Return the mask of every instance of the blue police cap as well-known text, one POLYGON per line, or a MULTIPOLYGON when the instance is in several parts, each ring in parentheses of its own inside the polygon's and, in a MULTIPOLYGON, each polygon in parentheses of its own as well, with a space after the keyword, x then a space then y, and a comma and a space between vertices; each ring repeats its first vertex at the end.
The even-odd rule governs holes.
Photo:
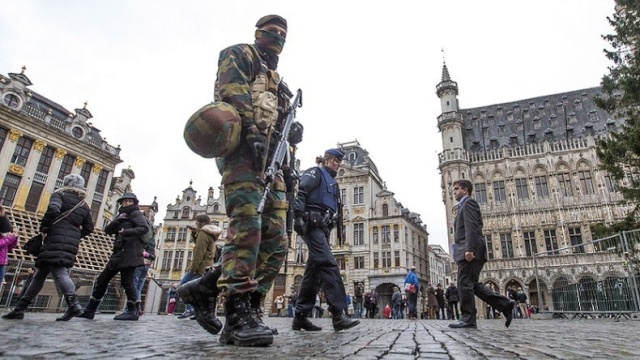
POLYGON ((341 161, 343 158, 345 154, 339 149, 338 148, 334 148, 325 151, 325 155, 331 155, 341 161))

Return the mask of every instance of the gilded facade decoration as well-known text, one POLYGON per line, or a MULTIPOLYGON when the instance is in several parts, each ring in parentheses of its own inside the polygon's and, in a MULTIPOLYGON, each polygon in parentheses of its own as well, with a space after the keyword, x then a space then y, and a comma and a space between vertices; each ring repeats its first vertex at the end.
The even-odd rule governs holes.
POLYGON ((23 175, 25 171, 24 167, 21 166, 16 164, 10 164, 9 169, 10 172, 16 175, 22 176, 23 175))
POLYGON ((81 168, 83 168, 82 167, 86 161, 86 159, 82 157, 78 156, 76 159, 75 163, 76 167, 81 168))
POLYGON ((57 150, 56 148, 55 157, 58 159, 62 160, 67 153, 67 151, 63 149, 59 148, 57 150))
POLYGON ((40 152, 44 151, 43 150, 47 145, 47 143, 42 140, 35 140, 34 145, 34 149, 40 152))
POLYGON ((103 166, 98 164, 95 164, 93 167, 93 171, 95 174, 99 174, 103 168, 103 166))
POLYGON ((15 129, 11 129, 9 132, 9 139, 14 142, 17 142, 20 137, 22 137, 24 133, 20 131, 15 129))

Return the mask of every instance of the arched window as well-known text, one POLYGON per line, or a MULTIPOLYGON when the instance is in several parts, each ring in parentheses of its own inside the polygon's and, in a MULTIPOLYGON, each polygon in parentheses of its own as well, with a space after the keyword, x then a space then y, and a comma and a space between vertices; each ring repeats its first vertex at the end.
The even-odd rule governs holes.
POLYGON ((383 216, 385 217, 389 216, 388 211, 388 204, 384 203, 386 204, 383 204, 382 209, 383 216))
POLYGON ((214 204, 213 208, 213 212, 216 213, 220 212, 219 211, 219 207, 220 208, 218 204, 214 204))
POLYGON ((189 217, 190 212, 190 208, 188 207, 184 207, 182 211, 182 215, 181 218, 184 219, 188 219, 189 217))

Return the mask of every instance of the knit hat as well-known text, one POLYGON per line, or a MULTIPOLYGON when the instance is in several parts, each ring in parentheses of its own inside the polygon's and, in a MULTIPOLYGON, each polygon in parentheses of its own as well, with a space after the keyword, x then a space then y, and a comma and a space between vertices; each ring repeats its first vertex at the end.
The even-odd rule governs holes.
POLYGON ((135 202, 133 203, 137 205, 139 202, 135 194, 130 192, 126 192, 128 193, 124 193, 123 196, 118 199, 117 202, 118 203, 120 204, 123 200, 128 199, 130 199, 134 201, 135 202))
POLYGON ((85 184, 85 181, 83 177, 77 174, 68 174, 70 175, 66 175, 63 179, 63 186, 66 187, 71 187, 76 188, 83 189, 85 184))

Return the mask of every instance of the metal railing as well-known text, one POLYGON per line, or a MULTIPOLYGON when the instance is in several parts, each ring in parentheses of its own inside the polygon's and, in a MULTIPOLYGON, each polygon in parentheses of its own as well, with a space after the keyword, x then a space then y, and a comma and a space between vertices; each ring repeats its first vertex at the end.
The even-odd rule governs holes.
POLYGON ((638 287, 640 283, 640 229, 620 233, 604 238, 595 240, 587 244, 577 244, 559 249, 538 253, 533 256, 538 300, 538 304, 545 305, 539 310, 551 313, 558 317, 566 317, 570 315, 574 318, 614 317, 618 319, 622 317, 630 318, 633 313, 640 312, 640 291, 638 287), (570 281, 574 277, 564 271, 577 266, 591 267, 591 271, 583 271, 576 280, 570 281), (546 286, 550 291, 550 302, 544 300, 542 286, 546 286), (551 284, 546 284, 542 277, 543 273, 556 280, 551 284))

